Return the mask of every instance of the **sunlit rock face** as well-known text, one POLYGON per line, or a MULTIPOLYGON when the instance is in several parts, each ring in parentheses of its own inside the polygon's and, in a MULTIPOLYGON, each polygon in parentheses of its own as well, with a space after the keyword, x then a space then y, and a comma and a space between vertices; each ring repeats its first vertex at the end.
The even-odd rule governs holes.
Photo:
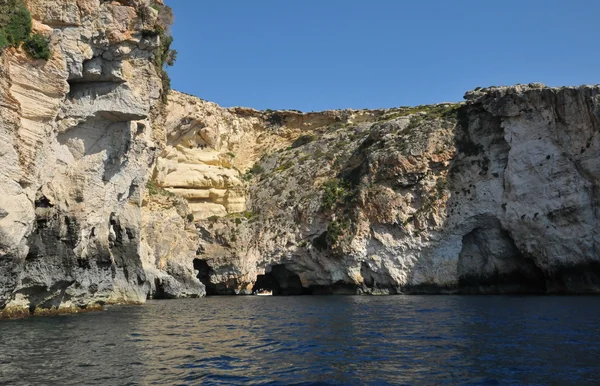
POLYGON ((162 41, 155 31, 160 1, 29 0, 35 31, 49 37, 53 54, 49 61, 32 60, 19 49, 6 49, 0 56, 0 225, 0 313, 48 309, 76 309, 94 304, 140 302, 149 297, 175 298, 211 294, 249 293, 262 288, 281 294, 338 293, 512 293, 598 292, 600 287, 599 183, 600 177, 600 87, 593 86, 550 88, 537 84, 481 89, 468 92, 463 103, 376 110, 338 110, 313 113, 227 108, 176 91, 165 94, 155 57, 162 41))
POLYGON ((179 262, 157 266, 147 262, 163 259, 145 241, 142 225, 145 209, 142 204, 147 180, 155 159, 156 145, 153 141, 150 120, 151 110, 159 104, 163 84, 152 58, 161 43, 158 36, 149 32, 155 29, 157 13, 148 0, 113 2, 60 0, 56 1, 29 0, 27 4, 34 19, 34 31, 49 37, 52 55, 48 61, 30 59, 20 50, 6 49, 0 57, 0 187, 0 199, 0 309, 76 308, 99 303, 142 302, 160 292, 170 296, 203 294, 203 286, 195 277, 190 257, 185 267, 176 267, 179 262), (171 280, 180 281, 182 287, 170 292, 162 287, 175 288, 171 280), (148 15, 142 20, 141 9, 148 15))
POLYGON ((276 290, 300 282, 304 292, 414 293, 597 292, 600 284, 598 219, 600 150, 598 87, 554 88, 533 84, 522 86, 489 88, 466 93, 466 103, 371 111, 341 111, 303 114, 289 111, 261 112, 245 109, 221 109, 211 103, 178 94, 171 95, 171 122, 164 125, 169 143, 158 162, 157 175, 162 186, 180 193, 197 209, 201 259, 208 265, 204 279, 214 293, 248 293, 259 283, 270 283, 276 290), (228 206, 223 196, 234 187, 241 206, 228 206))
POLYGON ((360 120, 377 112, 362 112, 334 111, 305 114, 293 111, 264 112, 243 108, 224 109, 213 103, 183 93, 171 92, 164 113, 155 123, 156 132, 160 134, 165 147, 157 161, 154 178, 157 184, 171 192, 183 196, 188 202, 197 220, 215 216, 221 217, 246 211, 248 185, 242 177, 262 156, 288 146, 306 130, 329 125, 342 120, 342 116, 354 114, 360 120))

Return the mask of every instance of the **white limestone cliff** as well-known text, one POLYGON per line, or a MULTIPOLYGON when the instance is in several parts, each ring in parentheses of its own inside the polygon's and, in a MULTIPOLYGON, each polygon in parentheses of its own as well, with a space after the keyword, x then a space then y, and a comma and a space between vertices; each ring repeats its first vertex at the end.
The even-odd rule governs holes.
POLYGON ((581 293, 600 291, 600 86, 550 88, 537 84, 481 89, 468 92, 463 103, 375 110, 341 110, 310 113, 228 108, 179 92, 165 93, 158 55, 164 47, 164 34, 157 28, 163 3, 149 0, 100 1, 96 0, 28 0, 36 32, 49 37, 52 55, 48 61, 31 59, 22 49, 6 48, 0 56, 0 208, 0 316, 78 310, 109 303, 140 303, 151 297, 175 298, 211 294, 247 293, 265 286, 281 294, 322 293, 581 293))
MULTIPOLYGON (((149 296, 199 296, 204 293, 203 286, 195 277, 191 263, 179 264, 189 248, 163 256, 148 238, 148 227, 142 229, 142 221, 151 222, 168 215, 149 213, 143 202, 146 184, 155 158, 156 146, 152 139, 151 110, 161 102, 162 82, 154 59, 161 43, 159 34, 152 32, 156 27, 158 2, 152 7, 149 1, 100 2, 96 0, 60 1, 29 0, 27 4, 34 19, 34 30, 49 37, 52 55, 48 61, 30 59, 21 49, 6 48, 0 57, 1 86, 0 165, 0 280, 0 307, 7 312, 42 309, 77 309, 96 304, 142 302, 149 296), (155 17, 141 18, 141 11, 155 17)), ((185 202, 184 208, 179 226, 185 223, 185 202)), ((180 237, 173 233, 173 244, 180 237)))

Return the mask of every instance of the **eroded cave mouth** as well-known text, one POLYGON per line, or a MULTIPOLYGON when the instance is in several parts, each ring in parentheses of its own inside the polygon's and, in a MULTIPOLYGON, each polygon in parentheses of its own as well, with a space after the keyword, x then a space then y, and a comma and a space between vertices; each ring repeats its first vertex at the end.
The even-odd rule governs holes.
POLYGON ((509 233, 497 223, 489 227, 475 229, 463 237, 463 246, 459 256, 458 268, 459 278, 459 290, 464 293, 546 293, 546 283, 544 274, 531 258, 526 256, 518 249, 509 233))
POLYGON ((204 286, 206 291, 206 295, 217 295, 218 293, 217 289, 215 284, 211 283, 210 278, 211 274, 214 272, 205 259, 201 259, 195 258, 193 261, 194 270, 198 271, 197 277, 204 286))
POLYGON ((303 287, 299 276, 282 264, 271 266, 269 273, 268 271, 263 275, 258 275, 252 290, 254 292, 258 290, 268 290, 273 292, 273 295, 297 295, 310 294, 311 292, 308 288, 303 287))

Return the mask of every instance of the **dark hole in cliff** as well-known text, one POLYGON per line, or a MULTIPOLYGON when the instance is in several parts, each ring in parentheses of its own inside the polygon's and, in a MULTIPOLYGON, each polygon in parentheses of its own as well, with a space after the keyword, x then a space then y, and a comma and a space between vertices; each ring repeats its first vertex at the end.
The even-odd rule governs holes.
POLYGON ((209 265, 206 260, 202 259, 195 258, 193 261, 194 270, 198 271, 197 277, 204 286, 206 291, 206 295, 214 295, 218 294, 217 289, 215 284, 211 283, 210 278, 211 274, 213 274, 213 269, 209 265))
POLYGON ((542 293, 546 292, 546 282, 543 271, 535 264, 533 260, 522 254, 507 231, 500 228, 500 223, 484 228, 477 228, 464 236, 458 262, 459 290, 464 293, 542 293))
POLYGON ((39 194, 38 192, 38 194, 35 201, 35 207, 38 208, 49 208, 53 207, 53 206, 48 198, 42 194, 39 194))
POLYGON ((312 240, 312 244, 318 251, 322 251, 326 250, 328 245, 327 242, 327 230, 320 235, 312 240))
POLYGON ((160 279, 159 278, 155 278, 154 283, 155 281, 155 292, 152 296, 156 299, 164 299, 165 297, 165 292, 164 287, 160 279))
POLYGON ((300 279, 298 275, 291 271, 282 264, 271 266, 271 270, 263 275, 258 275, 255 283, 252 289, 253 292, 260 290, 265 290, 272 291, 274 295, 295 295, 310 294, 309 290, 303 287, 300 279))

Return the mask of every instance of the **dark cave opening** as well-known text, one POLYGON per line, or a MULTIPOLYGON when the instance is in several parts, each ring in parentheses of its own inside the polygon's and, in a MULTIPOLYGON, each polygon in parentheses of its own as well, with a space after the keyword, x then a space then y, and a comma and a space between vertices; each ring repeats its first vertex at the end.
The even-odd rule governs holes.
POLYGON ((497 224, 484 228, 477 228, 463 237, 463 246, 459 256, 458 266, 459 280, 459 291, 465 293, 546 293, 546 282, 543 271, 534 263, 533 259, 525 255, 518 249, 509 233, 497 224))
POLYGON ((268 290, 273 292, 273 295, 298 295, 309 294, 312 292, 303 286, 299 276, 290 270, 283 264, 279 264, 271 267, 270 271, 265 273, 264 275, 258 275, 255 283, 252 289, 253 293, 258 290, 268 290))
POLYGON ((193 261, 194 270, 198 271, 197 277, 204 286, 206 291, 206 295, 214 295, 218 294, 217 289, 215 284, 211 283, 210 277, 214 272, 205 259, 201 259, 195 258, 193 261))

